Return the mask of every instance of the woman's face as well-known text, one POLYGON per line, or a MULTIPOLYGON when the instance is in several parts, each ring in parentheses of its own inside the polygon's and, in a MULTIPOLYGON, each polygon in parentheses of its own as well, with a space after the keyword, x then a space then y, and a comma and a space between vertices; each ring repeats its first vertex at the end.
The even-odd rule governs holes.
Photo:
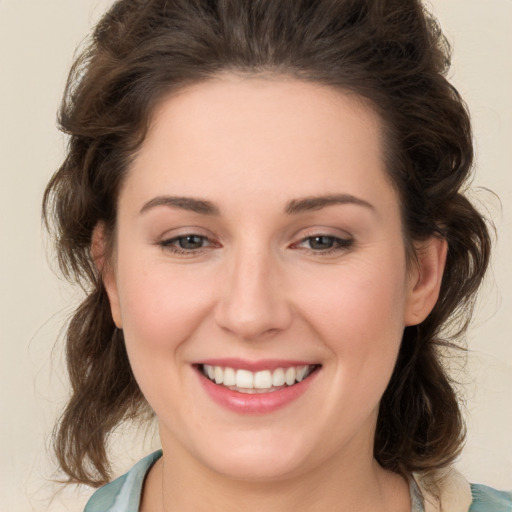
MULTIPOLYGON (((244 78, 227 75, 186 89, 162 102, 156 111, 151 128, 120 192, 115 252, 106 282, 115 321, 124 332, 128 354, 139 386, 158 417, 164 450, 172 452, 173 464, 191 464, 243 479, 282 478, 303 473, 318 467, 371 457, 379 402, 392 373, 405 325, 421 322, 436 299, 422 302, 420 272, 407 272, 398 198, 384 171, 379 120, 374 113, 355 98, 326 87, 289 79, 244 78)), ((430 260, 440 261, 440 249, 430 260)))

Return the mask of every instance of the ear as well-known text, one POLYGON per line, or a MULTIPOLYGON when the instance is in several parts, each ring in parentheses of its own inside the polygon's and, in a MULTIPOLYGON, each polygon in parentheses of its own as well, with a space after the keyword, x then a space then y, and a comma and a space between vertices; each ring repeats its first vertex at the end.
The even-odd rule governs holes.
POLYGON ((416 259, 413 263, 413 267, 410 272, 409 279, 409 292, 406 305, 405 318, 405 326, 419 325, 430 313, 434 307, 438 299, 447 255, 447 243, 445 239, 435 237, 431 237, 425 242, 423 242, 415 248, 416 254, 416 259))
POLYGON ((122 323, 120 311, 119 296, 114 268, 109 258, 109 251, 107 251, 108 244, 104 222, 99 222, 95 227, 92 234, 91 247, 91 253, 94 263, 100 274, 109 299, 113 321, 118 328, 122 329, 122 323))

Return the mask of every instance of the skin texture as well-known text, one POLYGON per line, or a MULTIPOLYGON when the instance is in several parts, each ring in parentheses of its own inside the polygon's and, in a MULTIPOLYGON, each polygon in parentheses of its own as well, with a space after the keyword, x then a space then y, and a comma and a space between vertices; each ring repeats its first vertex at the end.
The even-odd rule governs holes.
POLYGON ((405 326, 419 323, 427 316, 437 299, 447 247, 442 240, 429 240, 418 252, 418 265, 407 267, 397 194, 388 179, 383 165, 379 118, 356 97, 326 87, 281 77, 244 77, 227 74, 167 97, 156 109, 148 136, 132 165, 119 196, 115 248, 107 266, 103 262, 104 237, 101 225, 95 230, 94 247, 97 263, 102 268, 115 322, 124 332, 129 358, 138 383, 158 417, 164 457, 150 472, 144 491, 143 510, 173 510, 360 510, 410 510, 406 481, 383 470, 372 458, 373 441, 379 402, 391 375, 405 326), (248 360, 277 359, 299 360, 322 365, 304 395, 270 414, 239 414, 218 405, 204 391, 194 364, 203 359, 229 357, 248 360), (289 213, 291 201, 343 194, 367 203, 330 204, 311 210, 289 213), (160 203, 163 196, 195 198, 212 203, 217 211, 213 214, 160 203), (197 234, 198 249, 180 249, 177 237, 197 234), (314 245, 314 236, 327 236, 322 246, 314 245), (351 241, 349 245, 336 243, 337 238, 351 241))

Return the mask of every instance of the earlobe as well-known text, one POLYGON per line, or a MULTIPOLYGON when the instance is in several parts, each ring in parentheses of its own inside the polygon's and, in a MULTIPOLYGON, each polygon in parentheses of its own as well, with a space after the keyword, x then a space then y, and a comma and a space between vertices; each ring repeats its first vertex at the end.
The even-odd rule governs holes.
POLYGON ((104 223, 100 222, 94 228, 91 241, 91 255, 95 265, 99 272, 109 299, 113 320, 116 326, 121 330, 122 324, 120 309, 119 298, 115 273, 110 261, 109 261, 107 248, 108 246, 104 223))
POLYGON ((414 270, 410 273, 409 290, 409 294, 406 306, 405 317, 405 326, 417 325, 424 321, 434 307, 438 299, 440 291, 447 255, 447 242, 444 238, 432 237, 416 248, 416 254, 417 256, 414 270))

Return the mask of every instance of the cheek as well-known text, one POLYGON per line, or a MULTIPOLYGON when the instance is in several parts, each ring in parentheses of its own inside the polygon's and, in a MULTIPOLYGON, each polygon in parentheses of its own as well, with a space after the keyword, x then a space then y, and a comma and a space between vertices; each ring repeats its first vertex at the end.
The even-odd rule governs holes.
POLYGON ((140 388, 153 410, 161 416, 165 416, 167 410, 187 409, 187 402, 179 399, 185 391, 179 391, 183 385, 186 366, 179 363, 184 359, 185 348, 209 309, 208 299, 211 295, 204 283, 204 277, 188 271, 174 270, 166 262, 148 263, 147 269, 132 260, 119 267, 120 299, 125 344, 131 367, 140 388), (174 391, 170 394, 163 390, 162 386, 174 391))
POLYGON ((148 264, 147 268, 134 262, 127 262, 124 276, 120 267, 120 301, 124 332, 128 350, 152 353, 156 350, 163 352, 175 349, 191 335, 208 307, 208 299, 211 295, 207 288, 206 282, 201 274, 188 269, 174 269, 166 261, 148 264), (133 268, 138 268, 138 272, 133 272, 133 268))
POLYGON ((404 327, 403 305, 405 300, 404 271, 392 266, 386 268, 387 272, 379 264, 340 269, 339 275, 329 282, 322 279, 323 285, 309 302, 303 305, 304 315, 310 326, 332 355, 328 360, 329 372, 333 380, 328 396, 323 403, 326 410, 335 410, 333 429, 345 424, 346 429, 340 429, 341 433, 357 428, 369 418, 377 414, 378 405, 391 377, 400 346, 404 327))
POLYGON ((310 298, 307 302, 302 303, 303 316, 307 319, 309 324, 331 353, 336 375, 338 389, 342 389, 351 396, 350 400, 367 399, 373 403, 379 400, 389 380, 395 364, 403 333, 406 295, 405 280, 405 264, 401 265, 399 258, 394 258, 394 264, 386 265, 384 261, 369 261, 363 265, 349 265, 339 268, 337 273, 333 273, 330 280, 317 278, 318 287, 309 286, 317 292, 306 294, 305 288, 299 292, 299 296, 310 298))
POLYGON ((341 267, 327 278, 318 277, 309 285, 303 281, 297 296, 306 298, 302 308, 306 317, 320 329, 330 333, 333 338, 344 338, 344 344, 351 340, 360 346, 362 341, 377 342, 376 337, 383 340, 392 338, 403 331, 406 291, 404 278, 405 268, 395 263, 395 268, 391 265, 374 265, 370 264, 341 267))

